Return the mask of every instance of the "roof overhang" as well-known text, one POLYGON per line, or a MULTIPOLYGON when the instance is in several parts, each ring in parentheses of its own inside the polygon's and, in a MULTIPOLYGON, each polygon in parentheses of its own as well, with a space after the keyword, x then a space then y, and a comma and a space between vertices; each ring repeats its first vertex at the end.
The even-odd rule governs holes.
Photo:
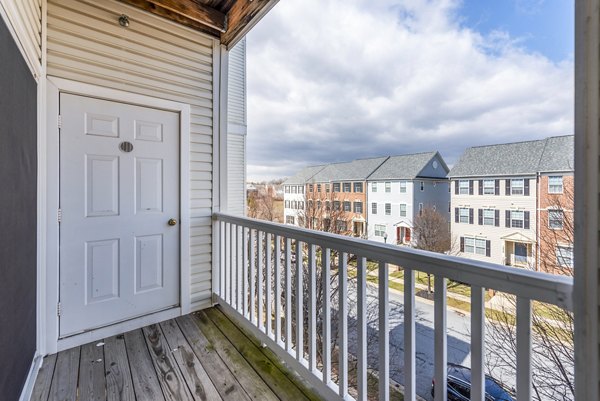
POLYGON ((500 238, 506 241, 515 242, 526 243, 533 244, 536 242, 535 241, 523 234, 519 232, 515 232, 513 233, 508 235, 500 238))
POLYGON ((121 1, 177 23, 205 33, 219 39, 229 50, 242 38, 246 35, 259 20, 271 10, 278 0, 119 0, 121 1))

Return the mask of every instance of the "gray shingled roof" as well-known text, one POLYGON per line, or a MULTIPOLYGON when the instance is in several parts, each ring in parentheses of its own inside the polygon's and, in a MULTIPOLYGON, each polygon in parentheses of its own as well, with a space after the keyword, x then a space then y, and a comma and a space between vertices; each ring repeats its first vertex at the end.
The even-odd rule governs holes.
POLYGON ((299 172, 295 175, 289 178, 283 182, 283 185, 299 185, 304 184, 316 174, 322 170, 327 166, 325 165, 320 165, 316 166, 312 166, 306 167, 299 172))
POLYGON ((312 177, 311 182, 321 182, 355 180, 366 180, 368 176, 372 174, 388 157, 377 157, 379 158, 360 159, 349 162, 335 163, 327 165, 324 169, 319 172, 312 177))
MULTIPOLYGON (((430 152, 404 155, 392 156, 387 160, 375 171, 367 178, 370 180, 379 180, 410 179, 416 178, 419 174, 434 157, 436 156, 438 152, 434 151, 430 152)), ((449 171, 441 158, 442 162, 442 167, 446 169, 445 172, 449 171)))
POLYGON ((546 139, 540 140, 494 145, 473 147, 466 149, 462 156, 449 172, 448 177, 489 176, 510 175, 532 175, 536 174, 538 170, 538 166, 546 144, 546 139))
POLYGON ((540 172, 574 171, 574 135, 569 135, 567 136, 553 137, 547 138, 545 148, 539 163, 538 170, 540 172))

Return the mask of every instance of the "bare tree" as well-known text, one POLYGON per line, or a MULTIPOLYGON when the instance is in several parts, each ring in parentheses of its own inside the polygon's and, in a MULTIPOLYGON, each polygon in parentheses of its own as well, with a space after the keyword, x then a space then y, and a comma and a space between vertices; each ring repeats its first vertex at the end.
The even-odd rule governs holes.
MULTIPOLYGON (((532 356, 534 400, 548 400, 553 401, 574 399, 574 321, 572 313, 558 307, 534 302, 532 310, 532 356)), ((561 250, 574 243, 574 227, 573 214, 574 196, 572 184, 566 182, 562 194, 549 194, 541 216, 539 237, 538 269, 545 272, 573 276, 572 254, 561 254, 561 250)), ((516 300, 512 297, 507 297, 507 305, 500 311, 492 313, 492 321, 488 322, 488 351, 486 356, 488 368, 491 374, 502 377, 502 372, 516 372, 516 335, 514 311, 516 307, 516 300)))
POLYGON ((248 196, 247 201, 247 213, 248 217, 269 221, 282 222, 283 211, 282 208, 282 200, 278 198, 276 193, 272 186, 265 186, 259 190, 251 192, 248 196))
POLYGON ((311 229, 343 235, 349 235, 351 231, 349 220, 349 206, 344 193, 334 192, 329 187, 330 184, 311 184, 307 186, 305 205, 298 216, 302 226, 311 229))

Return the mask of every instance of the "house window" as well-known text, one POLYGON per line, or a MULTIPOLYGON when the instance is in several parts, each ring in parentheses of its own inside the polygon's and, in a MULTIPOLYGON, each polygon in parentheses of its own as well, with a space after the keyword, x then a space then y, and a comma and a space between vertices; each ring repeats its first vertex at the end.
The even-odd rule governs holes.
POLYGON ((294 216, 286 216, 286 223, 289 224, 293 224, 291 225, 295 224, 295 220, 294 216))
POLYGON ((293 209, 297 209, 297 201, 292 201, 292 205, 291 208, 293 209))
POLYGON ((405 204, 400 204, 400 216, 402 217, 406 217, 407 213, 407 205, 405 204))
POLYGON ((330 184, 325 184, 325 189, 326 193, 329 193, 330 191, 330 184))
POLYGON ((486 239, 480 239, 468 237, 464 237, 464 252, 469 253, 481 255, 486 255, 486 239))
POLYGON ((354 205, 354 213, 363 213, 363 203, 361 202, 354 202, 353 207, 354 205))
POLYGON ((338 220, 336 222, 336 227, 338 231, 339 232, 343 232, 347 231, 347 225, 346 221, 338 220))
POLYGON ((469 215, 470 209, 468 208, 459 208, 459 222, 462 223, 469 223, 469 215))
POLYGON ((486 195, 495 195, 495 181, 493 180, 483 180, 483 194, 486 195))
POLYGON ((420 181, 420 191, 424 191, 424 181, 420 181))
POLYGON ((523 195, 524 193, 524 180, 522 179, 511 179, 511 185, 510 183, 511 189, 511 195, 523 195))
POLYGON ((291 201, 287 200, 285 202, 285 208, 290 208, 290 202, 291 201))
POLYGON ((548 212, 549 228, 553 229, 562 230, 563 228, 563 223, 564 215, 562 210, 549 210, 548 212))
POLYGON ((285 186, 285 193, 289 193, 290 191, 290 187, 289 186, 285 186))
POLYGON ((387 193, 391 192, 391 182, 385 182, 385 192, 387 193))
POLYGON ((340 201, 334 201, 333 204, 333 208, 335 211, 339 211, 340 209, 340 201))
POLYGON ((391 215, 391 203, 386 203, 385 206, 385 214, 387 215, 391 215))
POLYGON ((356 182, 352 185, 354 185, 354 192, 357 193, 362 193, 363 191, 363 184, 360 182, 356 182))
POLYGON ((351 192, 351 183, 343 183, 343 192, 351 192))
POLYGON ((469 180, 460 180, 459 183, 459 194, 464 195, 468 195, 469 193, 469 180))
POLYGON ((344 201, 343 203, 344 211, 346 212, 350 212, 351 210, 351 202, 347 201, 344 201))
POLYGON ((372 214, 377 214, 377 203, 373 202, 372 205, 372 214))
POLYGON ((421 216, 423 212, 423 203, 419 203, 419 216, 421 216))
POLYGON ((296 186, 292 186, 291 190, 292 188, 292 193, 295 193, 293 194, 297 193, 297 188, 296 186))
POLYGON ((330 201, 325 201, 325 207, 326 211, 330 211, 331 209, 330 205, 330 201))
POLYGON ((304 201, 299 201, 299 209, 303 210, 304 208, 304 201))
POLYGON ((557 246, 555 252, 556 252, 557 264, 562 267, 573 268, 574 264, 573 263, 573 246, 557 246))
POLYGON ((375 236, 382 237, 383 237, 386 231, 386 227, 385 225, 375 224, 375 236))
POLYGON ((309 184, 309 192, 311 192, 311 194, 314 190, 314 186, 313 184, 309 184))
POLYGON ((400 181, 400 193, 406 193, 407 184, 406 181, 400 181))
POLYGON ((321 191, 321 184, 317 184, 317 192, 320 193, 321 191))
POLYGON ((340 183, 333 183, 333 192, 340 192, 340 183))
POLYGON ((523 228, 524 226, 524 212, 522 211, 511 211, 510 216, 511 223, 511 227, 516 228, 523 228))
POLYGON ((483 212, 483 225, 487 225, 494 226, 495 224, 495 210, 491 209, 484 209, 483 212))
POLYGON ((371 186, 372 192, 377 192, 377 184, 376 182, 372 182, 371 186))
POLYGON ((561 176, 549 176, 548 179, 548 192, 552 194, 559 194, 563 193, 563 177, 561 176))
POLYGON ((298 186, 298 193, 304 194, 304 186, 298 186))

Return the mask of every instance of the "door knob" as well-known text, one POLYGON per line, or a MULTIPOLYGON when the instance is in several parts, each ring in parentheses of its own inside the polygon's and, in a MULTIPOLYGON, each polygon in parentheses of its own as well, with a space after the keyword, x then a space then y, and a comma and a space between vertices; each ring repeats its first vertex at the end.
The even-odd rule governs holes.
POLYGON ((175 226, 177 224, 177 220, 173 218, 172 218, 168 220, 168 225, 171 226, 175 226))

